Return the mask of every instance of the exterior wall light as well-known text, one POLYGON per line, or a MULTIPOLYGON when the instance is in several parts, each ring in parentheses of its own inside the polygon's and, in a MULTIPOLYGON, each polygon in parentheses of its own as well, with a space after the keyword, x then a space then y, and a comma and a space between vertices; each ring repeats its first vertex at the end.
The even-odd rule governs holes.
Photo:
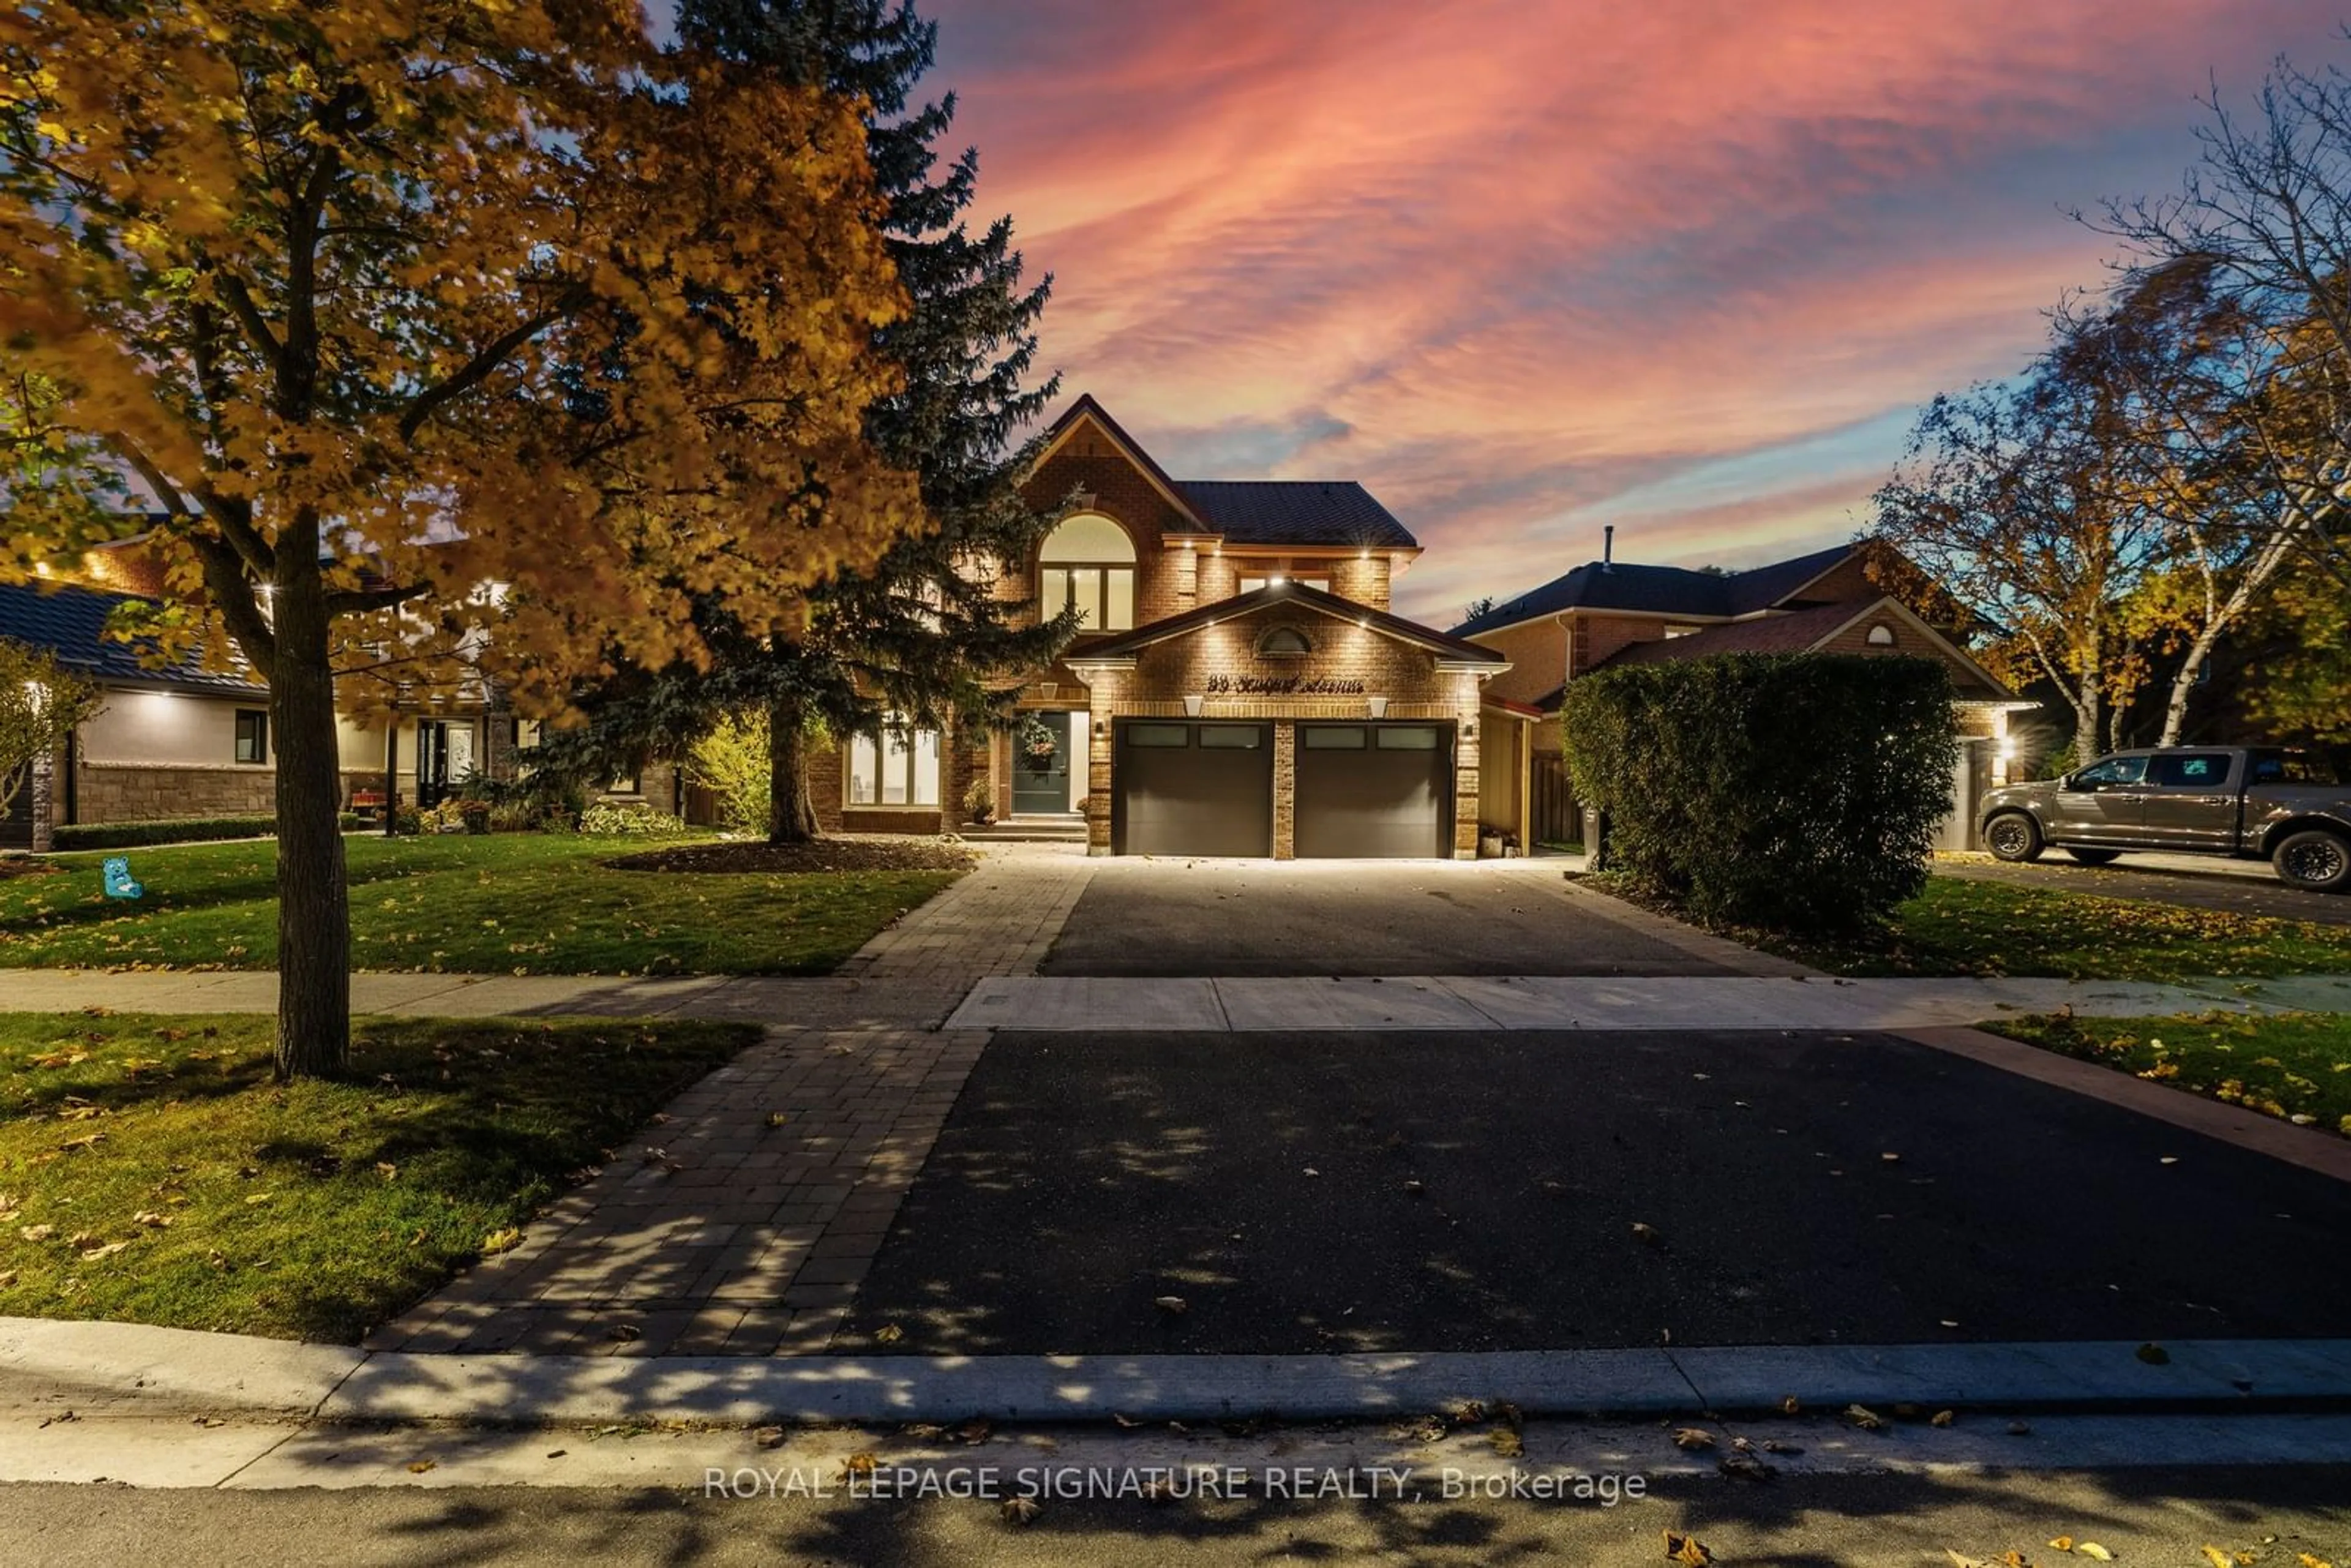
POLYGON ((1200 716, 1204 706, 1204 694, 1186 694, 1184 698, 1184 706, 1186 716, 1196 717, 1200 716))
POLYGON ((1288 580, 1286 576, 1280 574, 1275 574, 1269 577, 1268 581, 1270 586, 1280 586, 1286 584, 1288 580))
POLYGON ((1384 717, 1387 710, 1389 700, 1385 695, 1377 695, 1367 697, 1367 704, 1370 718, 1376 720, 1384 717))

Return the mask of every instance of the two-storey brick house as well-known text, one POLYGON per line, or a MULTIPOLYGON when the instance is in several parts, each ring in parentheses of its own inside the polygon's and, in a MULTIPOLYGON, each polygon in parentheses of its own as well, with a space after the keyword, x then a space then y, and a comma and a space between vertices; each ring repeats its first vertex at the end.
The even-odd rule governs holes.
POLYGON ((848 831, 937 831, 957 824, 964 790, 977 778, 1012 819, 1081 825, 1092 852, 1303 857, 1474 855, 1479 840, 1481 693, 1510 664, 1506 655, 1393 614, 1390 584, 1421 552, 1413 535, 1358 484, 1338 481, 1177 481, 1088 395, 1056 421, 1023 487, 1032 507, 1065 514, 1029 562, 1007 563, 999 590, 1034 616, 1080 606, 1085 628, 1061 660, 1020 682, 1017 729, 952 737, 920 731, 853 737, 812 759, 810 782, 822 823, 848 831))

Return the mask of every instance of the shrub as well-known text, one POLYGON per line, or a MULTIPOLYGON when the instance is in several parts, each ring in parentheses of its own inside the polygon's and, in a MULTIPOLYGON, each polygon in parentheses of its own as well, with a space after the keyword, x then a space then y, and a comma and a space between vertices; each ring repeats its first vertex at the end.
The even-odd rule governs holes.
POLYGON ((988 780, 983 776, 972 779, 965 789, 962 800, 965 819, 971 823, 984 825, 991 821, 995 814, 995 804, 988 780))
POLYGON ((339 826, 346 832, 362 831, 372 825, 371 818, 358 812, 346 811, 339 814, 339 826))
POLYGON ((581 816, 579 830, 581 833, 593 836, 632 837, 676 837, 689 831, 682 819, 643 803, 598 802, 588 807, 581 816))
POLYGON ((770 735, 768 717, 764 711, 754 710, 723 717, 716 727, 695 744, 685 761, 688 781, 712 790, 717 797, 724 825, 737 831, 765 837, 768 831, 772 810, 770 735))
POLYGON ((57 851, 127 848, 223 839, 269 837, 275 834, 275 818, 266 814, 236 816, 163 819, 112 823, 60 825, 53 831, 52 845, 57 851))
POLYGON ((1575 794, 1606 816, 1606 862, 1701 920, 1794 932, 1845 931, 1875 923, 1924 887, 1935 830, 1952 807, 1952 772, 1959 756, 1949 670, 1935 661, 1873 655, 1734 655, 1631 665, 1570 683, 1562 715, 1575 794))

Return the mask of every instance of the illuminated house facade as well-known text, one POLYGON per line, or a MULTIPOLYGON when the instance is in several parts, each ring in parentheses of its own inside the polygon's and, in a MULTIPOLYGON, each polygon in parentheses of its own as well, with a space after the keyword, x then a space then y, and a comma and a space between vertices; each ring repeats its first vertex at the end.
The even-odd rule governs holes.
POLYGON ((1061 661, 1020 682, 1017 728, 961 738, 923 732, 858 738, 813 758, 810 774, 820 821, 849 831, 935 831, 957 826, 966 790, 982 779, 998 811, 1018 823, 1062 824, 1097 853, 1322 858, 1474 856, 1482 821, 1481 747, 1497 726, 1513 731, 1533 713, 1489 711, 1486 685, 1510 666, 1507 655, 1393 614, 1390 586, 1421 552, 1413 535, 1358 484, 1335 481, 1178 481, 1168 475, 1092 397, 1081 397, 1054 425, 1023 488, 1032 507, 1066 513, 1032 560, 1006 568, 999 591, 1046 616, 1079 605, 1085 628, 1061 661))

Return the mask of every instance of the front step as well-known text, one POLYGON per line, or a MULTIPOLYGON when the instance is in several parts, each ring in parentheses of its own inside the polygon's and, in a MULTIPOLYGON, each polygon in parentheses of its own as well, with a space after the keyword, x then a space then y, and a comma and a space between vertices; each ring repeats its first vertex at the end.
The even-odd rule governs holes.
POLYGON ((966 823, 954 830, 963 838, 973 842, 1054 842, 1082 843, 1086 841, 1086 827, 1082 819, 1055 816, 1051 817, 1015 817, 982 826, 966 823))

